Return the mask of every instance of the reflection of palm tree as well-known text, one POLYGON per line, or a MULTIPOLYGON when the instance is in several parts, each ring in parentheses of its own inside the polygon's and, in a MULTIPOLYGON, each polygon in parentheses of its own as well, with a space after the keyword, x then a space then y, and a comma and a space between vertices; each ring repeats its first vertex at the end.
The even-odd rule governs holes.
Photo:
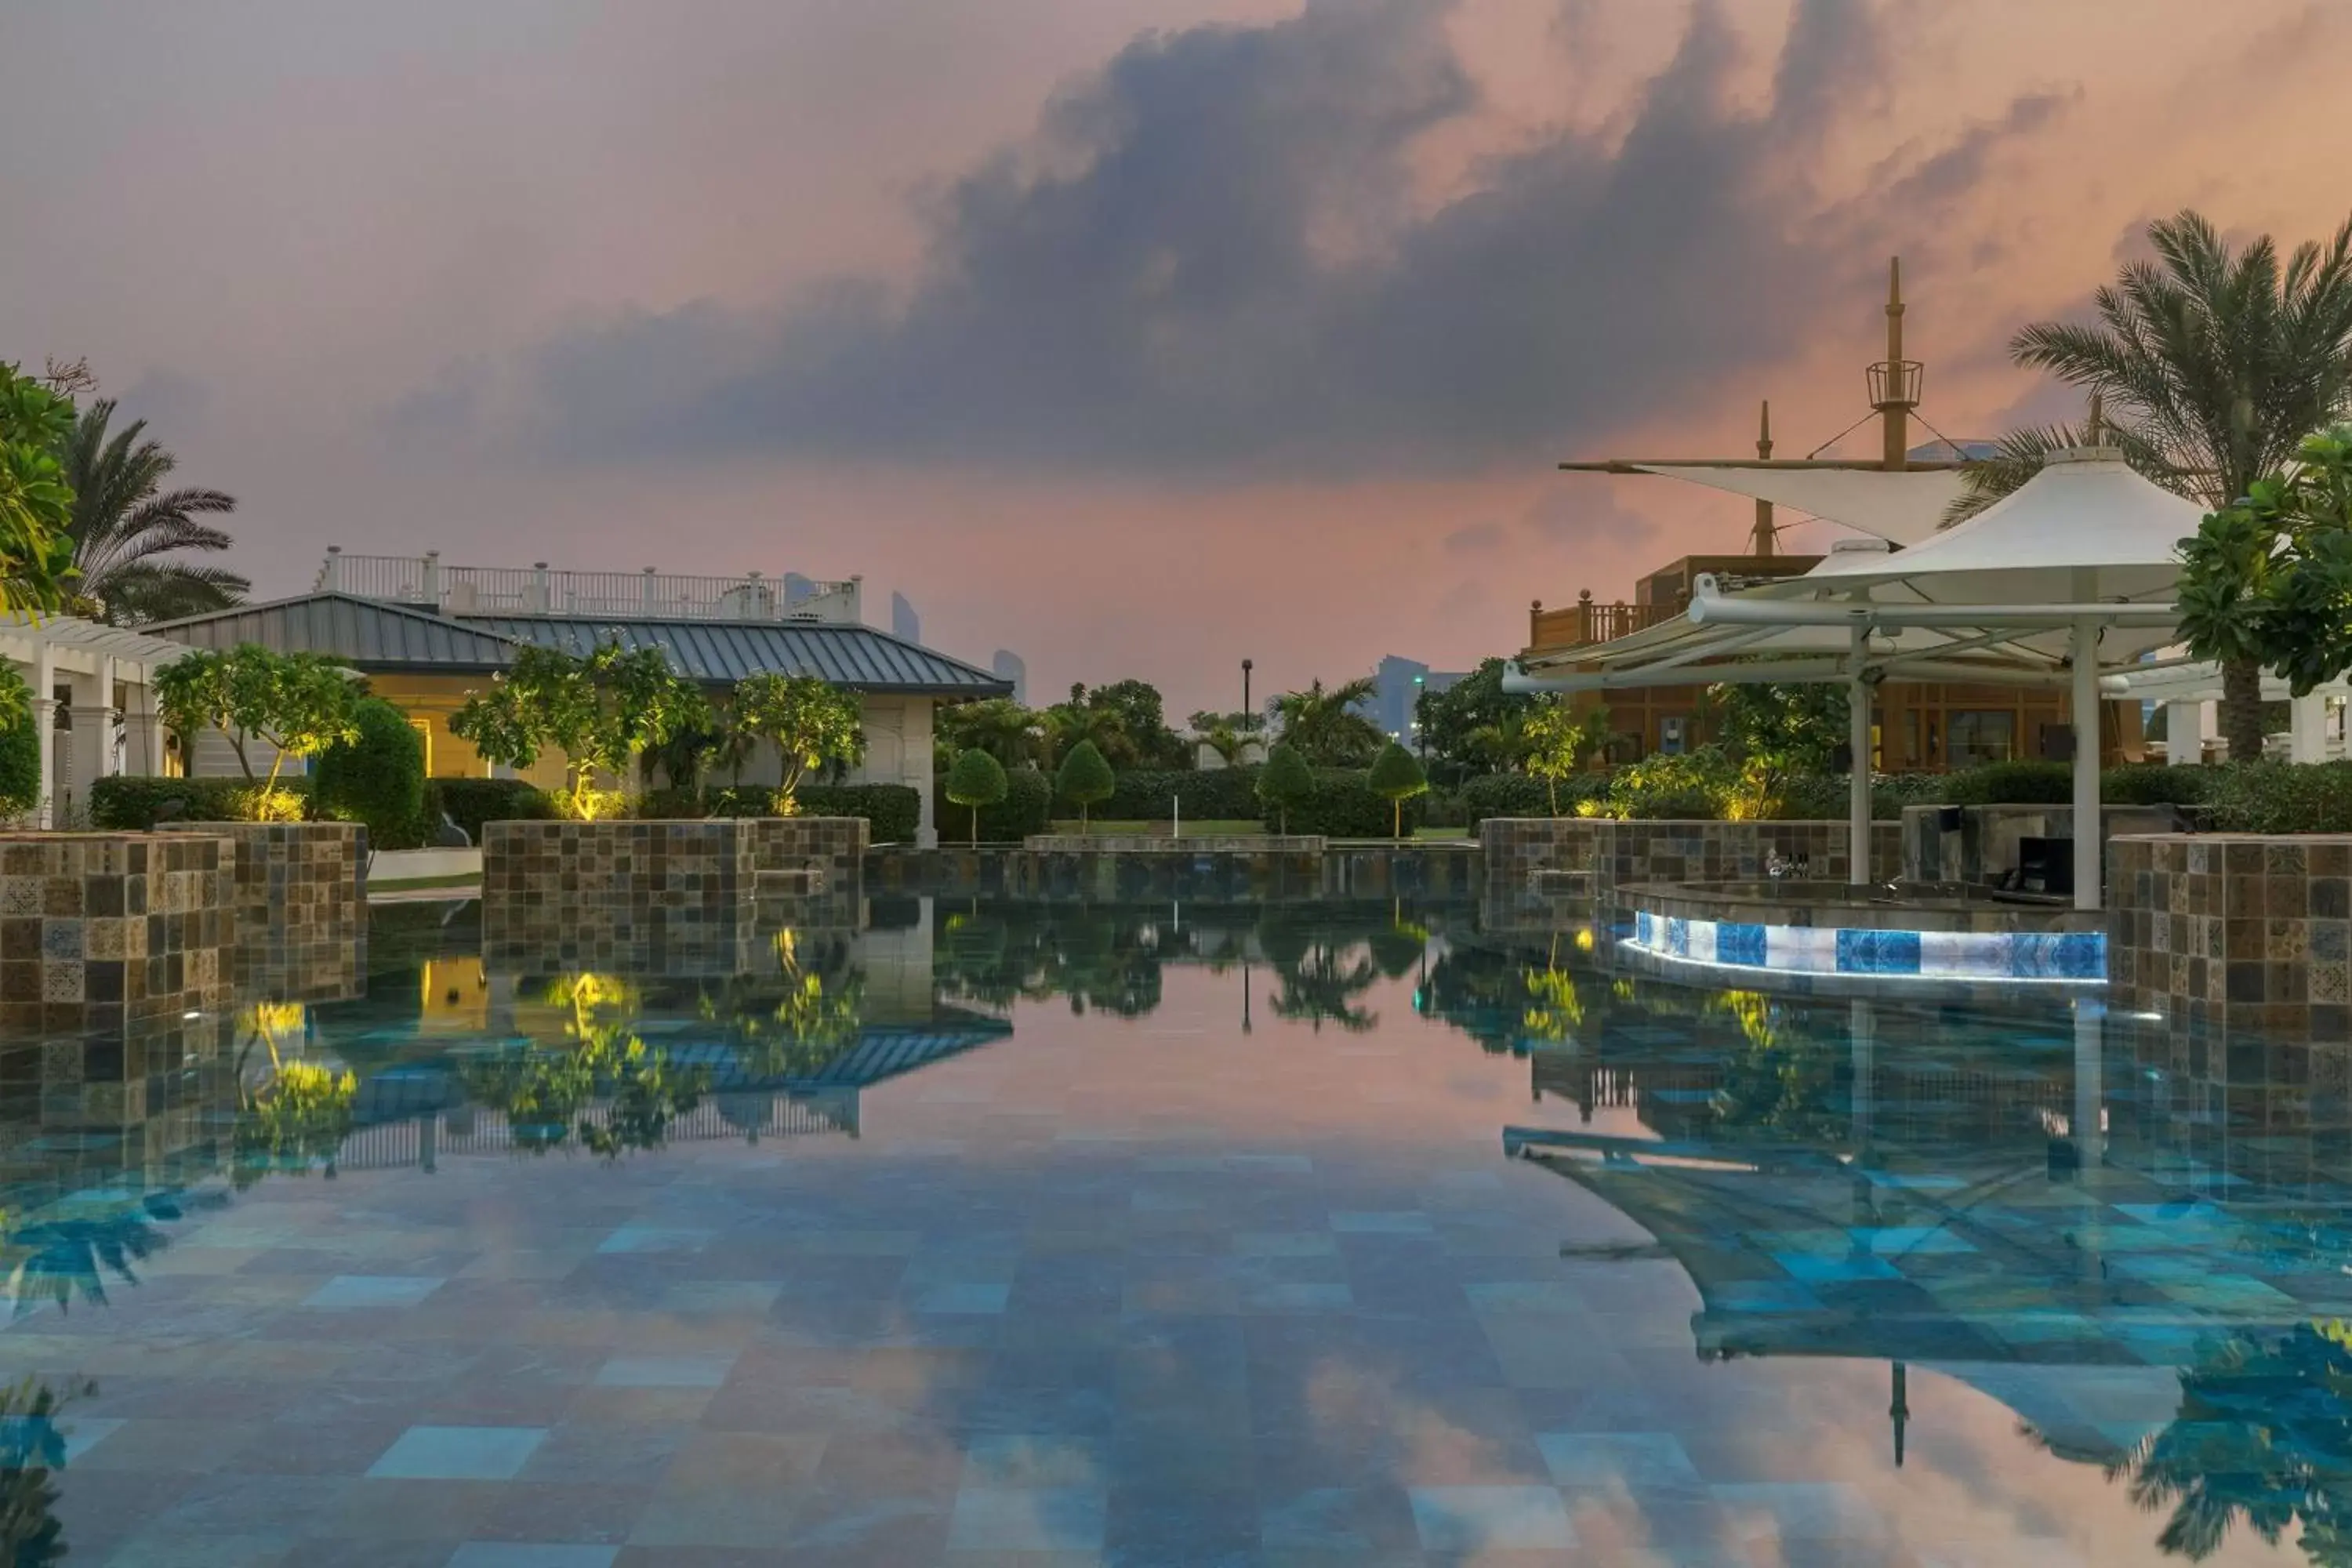
POLYGON ((29 1376, 13 1387, 0 1390, 0 1562, 11 1568, 37 1568, 64 1560, 69 1554, 54 1509, 60 1495, 51 1473, 64 1468, 66 1433, 58 1419, 73 1398, 96 1393, 96 1384, 84 1379, 61 1391, 29 1376))
POLYGON ((141 1194, 100 1215, 41 1220, 12 1226, 5 1211, 0 1211, 0 1260, 7 1267, 7 1288, 19 1317, 33 1310, 44 1298, 66 1310, 77 1296, 99 1306, 109 1304, 103 1283, 110 1274, 131 1285, 139 1282, 132 1266, 166 1248, 172 1238, 159 1225, 178 1222, 194 1209, 220 1207, 227 1202, 225 1194, 167 1191, 141 1194))
POLYGON ((1276 965, 1281 987, 1269 1000, 1276 1015, 1286 1019, 1308 1021, 1317 1031, 1327 1018, 1350 1033, 1368 1032, 1377 1025, 1378 1016, 1357 1005, 1355 1001, 1379 980, 1379 971, 1370 958, 1351 948, 1346 957, 1338 944, 1319 940, 1295 963, 1276 965))
POLYGON ((2275 1543, 2289 1524, 2301 1521, 2300 1546, 2312 1562, 2340 1568, 2352 1563, 2352 1328, 2334 1322, 2299 1325, 2270 1342, 2236 1335, 2201 1355, 2198 1365, 2181 1372, 2181 1404, 2175 1419, 2109 1471, 2128 1479, 2132 1500, 2146 1510, 2173 1510, 2158 1543, 2163 1551, 2200 1560, 2213 1552, 2240 1519, 2264 1541, 2275 1543))

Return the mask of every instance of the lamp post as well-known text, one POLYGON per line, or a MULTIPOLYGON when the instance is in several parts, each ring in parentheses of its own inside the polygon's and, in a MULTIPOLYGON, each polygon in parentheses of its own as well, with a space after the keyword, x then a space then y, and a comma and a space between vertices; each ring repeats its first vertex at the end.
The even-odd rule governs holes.
POLYGON ((1245 657, 1241 663, 1243 680, 1243 715, 1245 728, 1254 730, 1255 726, 1254 710, 1251 706, 1251 678, 1254 668, 1254 660, 1245 657))

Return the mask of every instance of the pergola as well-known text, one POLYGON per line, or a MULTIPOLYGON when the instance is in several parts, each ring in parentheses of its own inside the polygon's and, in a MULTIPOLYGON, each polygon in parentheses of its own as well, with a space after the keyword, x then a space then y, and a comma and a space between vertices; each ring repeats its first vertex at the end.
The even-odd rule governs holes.
POLYGON ((163 766, 163 735, 152 692, 153 672, 193 651, 188 646, 137 631, 66 616, 32 616, 21 614, 0 618, 0 655, 17 669, 31 689, 39 740, 43 796, 36 815, 39 827, 58 826, 60 801, 85 800, 94 779, 125 771, 161 773, 163 766))
POLYGON ((1843 680, 1849 685, 1853 773, 1850 806, 1853 877, 1869 877, 1871 689, 1891 672, 1916 679, 2068 685, 2074 722, 2074 894, 2077 909, 2100 908, 2098 703, 2107 679, 2150 672, 2146 655, 2177 640, 2177 544, 2200 525, 2202 510, 2133 472, 2115 448, 2095 446, 2056 454, 2029 484, 1975 516, 1904 550, 1850 541, 1806 574, 1729 594, 1702 576, 1684 617, 1637 635, 1544 660, 1586 667, 1556 676, 1517 670, 1507 689, 1568 690, 1720 681, 1843 680))

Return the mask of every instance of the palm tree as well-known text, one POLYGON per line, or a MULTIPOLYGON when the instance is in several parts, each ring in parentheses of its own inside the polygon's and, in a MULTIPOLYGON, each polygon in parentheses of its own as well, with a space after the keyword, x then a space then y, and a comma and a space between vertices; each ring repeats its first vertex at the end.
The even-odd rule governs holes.
MULTIPOLYGON (((2112 425, 2100 434, 2152 479, 2217 511, 2248 494, 2256 480, 2290 464, 2304 438, 2352 413, 2352 218, 2326 243, 2301 244, 2284 263, 2268 235, 2234 251, 2205 216, 2186 210, 2147 226, 2156 261, 2133 261, 2095 296, 2097 323, 2036 322, 2019 331, 2010 346, 2016 363, 2045 370, 2101 397, 2112 425)), ((1995 458, 1973 468, 1954 514, 1965 516, 2026 482, 2050 447, 2074 443, 2078 433, 2063 427, 2013 433, 1995 458)), ((2223 721, 2233 761, 2260 755, 2259 668, 2228 660, 2224 665, 2223 721)))
POLYGON ((1276 700, 1282 722, 1282 738, 1315 765, 1339 767, 1365 764, 1388 739, 1376 723, 1355 709, 1373 695, 1377 683, 1367 676, 1326 689, 1318 678, 1304 690, 1286 693, 1276 700))
POLYGON ((974 701, 942 710, 938 719, 940 736, 956 751, 977 749, 989 752, 1007 770, 1037 762, 1045 740, 1042 715, 1008 699, 998 698, 974 701))
POLYGON ((79 415, 64 453, 66 477, 74 492, 69 531, 80 576, 75 589, 97 617, 116 624, 138 624, 198 614, 240 603, 251 585, 247 578, 226 570, 163 558, 183 551, 225 552, 233 544, 230 535, 198 520, 233 511, 236 500, 221 491, 203 489, 162 489, 177 466, 177 458, 155 441, 144 439, 145 421, 136 421, 109 437, 114 402, 99 399, 79 415))

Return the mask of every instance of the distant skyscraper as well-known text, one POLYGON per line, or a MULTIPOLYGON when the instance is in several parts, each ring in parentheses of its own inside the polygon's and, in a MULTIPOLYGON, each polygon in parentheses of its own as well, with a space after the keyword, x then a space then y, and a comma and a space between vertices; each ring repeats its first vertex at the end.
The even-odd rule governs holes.
POLYGON ((903 594, 894 592, 891 598, 891 630, 894 636, 909 642, 919 644, 921 640, 921 619, 915 608, 903 594))
POLYGON ((1428 691, 1443 691, 1463 679, 1466 672, 1435 672, 1423 663, 1396 656, 1385 656, 1374 670, 1375 689, 1371 696, 1358 706, 1358 711, 1373 720, 1387 735, 1411 744, 1413 737, 1412 723, 1419 697, 1428 691))
POLYGON ((1026 706, 1026 678, 1025 660, 1010 650, 999 648, 991 657, 991 669, 999 679, 1010 681, 1013 687, 1013 700, 1026 706))

